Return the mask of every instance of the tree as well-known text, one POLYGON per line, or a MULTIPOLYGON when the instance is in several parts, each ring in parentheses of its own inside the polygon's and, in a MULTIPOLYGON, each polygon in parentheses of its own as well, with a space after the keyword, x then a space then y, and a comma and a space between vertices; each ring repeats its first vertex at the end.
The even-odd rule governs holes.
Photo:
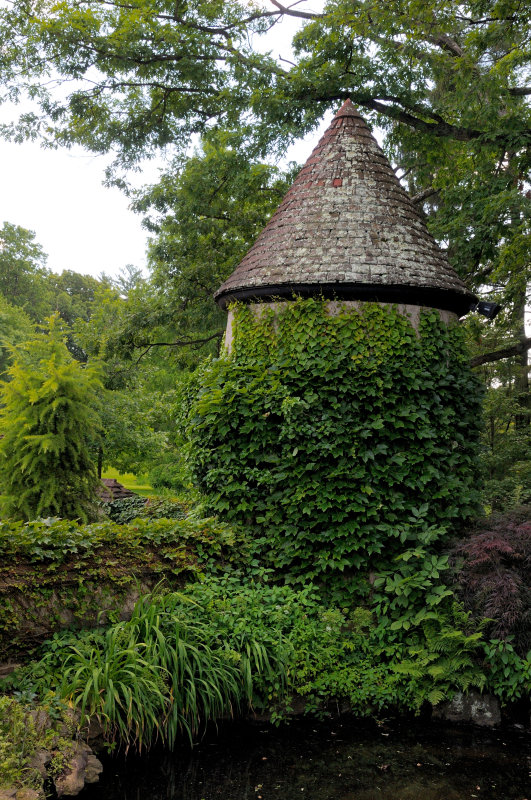
POLYGON ((30 338, 32 330, 32 324, 28 316, 22 309, 12 305, 0 294, 0 377, 5 377, 5 373, 9 363, 11 363, 12 347, 30 338))
MULTIPOLYGON (((71 270, 64 270, 60 275, 50 272, 47 283, 49 288, 51 304, 50 314, 57 312, 68 327, 67 340, 67 346, 72 355, 79 361, 87 362, 87 354, 80 346, 73 334, 72 328, 77 320, 89 321, 92 313, 96 294, 103 282, 88 275, 83 275, 71 270)), ((108 285, 106 280, 102 285, 108 285)))
MULTIPOLYGON (((98 361, 102 367, 102 379, 104 390, 102 395, 101 418, 102 426, 98 452, 98 472, 100 476, 103 468, 111 465, 125 471, 145 472, 167 446, 170 413, 158 410, 164 392, 173 381, 156 379, 153 374, 157 372, 152 355, 138 362, 122 344, 123 331, 129 317, 129 297, 137 291, 142 293, 143 279, 137 274, 137 282, 129 291, 128 297, 109 285, 100 285, 95 294, 90 319, 77 318, 74 328, 74 342, 90 359, 98 361)), ((162 372, 169 372, 167 366, 162 372)))
POLYGON ((137 290, 129 295, 131 311, 123 331, 122 344, 131 351, 157 347, 164 342, 175 349, 175 358, 185 367, 195 366, 199 355, 218 351, 225 324, 225 315, 213 302, 213 293, 243 257, 286 193, 293 178, 293 170, 284 173, 276 167, 250 158, 235 147, 233 138, 213 132, 203 139, 202 148, 186 159, 175 159, 156 185, 145 188, 136 198, 135 209, 148 215, 144 224, 154 235, 148 250, 148 262, 151 269, 151 281, 143 286, 143 293, 137 290))
POLYGON ((50 274, 46 266, 47 257, 42 248, 36 241, 34 232, 5 221, 0 231, 0 294, 10 303, 23 309, 34 322, 41 322, 52 312, 52 300, 48 279, 50 274))
MULTIPOLYGON (((10 100, 30 92, 35 107, 4 133, 15 136, 40 135, 58 144, 80 143, 94 152, 117 152, 117 170, 164 149, 186 155, 193 134, 230 136, 230 147, 253 160, 281 153, 289 142, 313 128, 325 112, 348 96, 386 135, 385 145, 400 174, 458 271, 474 286, 499 293, 511 312, 511 344, 521 348, 518 380, 521 410, 516 424, 528 427, 527 349, 522 319, 528 292, 530 253, 530 201, 526 179, 529 169, 531 133, 528 32, 531 0, 398 0, 377 4, 369 0, 328 0, 318 12, 308 3, 286 6, 277 0, 255 4, 234 0, 195 0, 173 3, 163 0, 94 3, 90 0, 34 3, 15 0, 0 15, 0 27, 5 53, 0 79, 10 100), (260 38, 291 16, 302 26, 293 39, 294 60, 276 59, 264 51, 260 38), (56 83, 47 79, 52 70, 56 83)), ((192 257, 180 266, 176 283, 190 270, 200 283, 208 259, 198 264, 192 257)), ((164 223, 154 247, 156 263, 168 242, 168 226, 164 223)), ((187 226, 178 219, 182 237, 187 226)))
POLYGON ((14 364, 8 369, 9 381, 3 382, 1 390, 0 431, 0 480, 3 513, 16 519, 30 519, 41 516, 57 516, 86 521, 93 516, 98 481, 90 447, 97 436, 100 425, 97 409, 99 392, 101 385, 97 369, 93 366, 83 366, 69 355, 59 317, 55 315, 49 319, 47 327, 36 333, 34 338, 14 348, 14 364))
POLYGON ((121 163, 128 164, 171 143, 186 151, 192 134, 217 127, 238 127, 250 146, 277 146, 311 128, 327 109, 348 95, 366 112, 443 141, 474 141, 486 138, 498 144, 529 140, 529 110, 525 100, 531 89, 524 83, 529 56, 527 41, 530 0, 422 0, 398 0, 378 6, 368 0, 328 0, 320 14, 271 0, 260 5, 232 0, 199 0, 171 3, 166 0, 137 0, 125 5, 117 0, 27 4, 26 0, 14 0, 0 17, 5 50, 3 73, 5 90, 13 100, 28 90, 43 113, 24 114, 17 129, 20 135, 41 134, 66 144, 76 141, 98 152, 119 148, 121 163), (259 37, 288 17, 298 18, 303 24, 294 41, 296 62, 280 61, 259 51, 259 37), (73 88, 54 92, 52 88, 74 78, 73 88), (53 68, 56 80, 49 85, 47 72, 53 68))

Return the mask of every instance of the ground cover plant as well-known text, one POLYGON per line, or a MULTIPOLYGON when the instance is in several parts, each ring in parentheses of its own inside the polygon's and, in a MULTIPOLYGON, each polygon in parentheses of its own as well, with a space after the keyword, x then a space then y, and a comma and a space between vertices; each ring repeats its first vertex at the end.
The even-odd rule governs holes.
POLYGON ((154 519, 162 518, 167 519, 185 519, 190 508, 189 504, 175 498, 146 498, 138 496, 134 496, 103 503, 101 507, 106 516, 115 522, 124 523, 130 522, 135 519, 145 518, 154 519))
POLYGON ((486 678, 480 663, 481 633, 467 631, 467 617, 453 604, 412 626, 406 638, 381 623, 370 608, 341 609, 324 606, 316 586, 299 589, 270 583, 264 573, 259 580, 233 575, 190 586, 180 592, 156 593, 139 600, 130 620, 113 625, 105 631, 57 634, 43 648, 42 660, 29 664, 10 679, 9 686, 45 698, 54 693, 81 713, 81 725, 96 716, 108 741, 140 748, 161 740, 171 747, 183 732, 194 742, 209 720, 250 711, 269 712, 276 721, 287 718, 293 702, 310 711, 325 712, 330 703, 346 702, 357 715, 364 716, 392 709, 420 709, 425 701, 437 703, 457 689, 485 685, 486 678))
POLYGON ((48 774, 50 778, 59 776, 72 758, 76 744, 73 738, 76 728, 68 708, 54 697, 41 704, 22 696, 10 697, 0 695, 0 789, 7 788, 13 791, 29 788, 37 792, 40 799, 45 797, 42 764, 38 754, 46 751, 48 764, 48 774))

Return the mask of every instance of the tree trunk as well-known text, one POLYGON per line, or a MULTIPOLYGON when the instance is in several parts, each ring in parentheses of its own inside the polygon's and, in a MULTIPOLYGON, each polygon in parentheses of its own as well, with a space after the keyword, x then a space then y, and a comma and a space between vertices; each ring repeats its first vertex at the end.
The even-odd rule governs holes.
MULTIPOLYGON (((529 428, 531 416, 531 396, 529 388, 528 351, 525 348, 516 358, 515 387, 515 398, 519 406, 519 410, 515 417, 515 429, 523 431, 529 428)), ((525 286, 520 292, 519 296, 515 303, 515 311, 516 331, 519 342, 523 344, 526 340, 525 323, 526 293, 525 286)))

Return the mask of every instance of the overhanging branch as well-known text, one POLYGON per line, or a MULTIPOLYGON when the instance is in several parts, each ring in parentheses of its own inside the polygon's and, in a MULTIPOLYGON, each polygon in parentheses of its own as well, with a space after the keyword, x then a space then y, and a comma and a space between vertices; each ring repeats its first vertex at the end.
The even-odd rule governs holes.
POLYGON ((416 204, 421 203, 433 196, 438 194, 438 189, 430 187, 411 197, 411 201, 416 204))
MULTIPOLYGON (((278 8, 281 13, 287 15, 304 19, 314 20, 317 19, 322 18, 326 15, 320 13, 312 12, 305 12, 294 10, 293 6, 286 7, 276 0, 269 0, 273 5, 278 8)), ((296 3, 292 5, 296 5, 296 3)))
POLYGON ((474 367, 519 355, 531 349, 531 338, 527 338, 516 345, 476 356, 470 360, 470 366, 474 367))

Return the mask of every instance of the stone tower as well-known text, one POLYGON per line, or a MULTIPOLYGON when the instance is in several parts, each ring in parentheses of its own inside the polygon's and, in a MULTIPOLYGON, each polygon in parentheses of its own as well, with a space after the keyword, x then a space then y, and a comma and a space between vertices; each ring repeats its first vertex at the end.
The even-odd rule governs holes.
POLYGON ((256 533, 260 555, 268 565, 314 580, 325 580, 339 589, 351 581, 365 593, 369 574, 386 569, 407 549, 452 533, 476 512, 478 500, 477 451, 481 413, 479 385, 469 366, 463 334, 452 322, 469 311, 477 301, 449 265, 352 102, 346 100, 279 207, 239 266, 215 294, 221 307, 240 301, 229 313, 226 343, 232 357, 218 359, 204 374, 189 430, 194 478, 215 513, 256 533))
MULTIPOLYGON (((341 107, 277 210, 241 263, 214 295, 218 304, 224 308, 233 301, 252 303, 288 301, 295 295, 305 297, 317 296, 356 304, 362 301, 398 304, 414 321, 421 307, 437 309, 445 319, 466 314, 476 299, 449 265, 445 256, 429 232, 416 207, 400 184, 389 163, 364 121, 348 99, 341 107)), ((230 343, 231 318, 230 314, 226 341, 230 343)))

